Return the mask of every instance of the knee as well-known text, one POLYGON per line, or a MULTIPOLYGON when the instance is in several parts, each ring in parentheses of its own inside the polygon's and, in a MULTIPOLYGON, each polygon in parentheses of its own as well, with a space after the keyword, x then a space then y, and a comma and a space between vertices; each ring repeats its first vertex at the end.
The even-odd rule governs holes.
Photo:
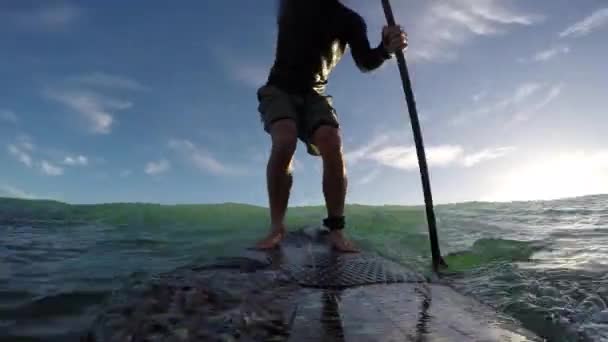
POLYGON ((271 130, 272 142, 272 152, 287 157, 291 157, 295 151, 297 143, 297 128, 295 122, 292 120, 282 120, 274 123, 271 130))
POLYGON ((340 133, 339 129, 334 127, 328 126, 322 126, 316 130, 313 137, 313 141, 321 153, 322 157, 333 157, 340 156, 342 152, 342 142, 340 133))

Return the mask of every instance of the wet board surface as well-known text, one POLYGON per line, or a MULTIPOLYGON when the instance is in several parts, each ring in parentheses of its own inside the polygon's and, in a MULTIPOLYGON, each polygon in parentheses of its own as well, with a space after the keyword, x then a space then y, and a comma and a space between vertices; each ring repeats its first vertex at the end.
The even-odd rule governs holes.
POLYGON ((382 257, 364 252, 355 254, 342 254, 331 251, 324 232, 313 227, 287 236, 280 249, 256 256, 248 252, 248 258, 267 258, 272 265, 287 272, 304 289, 295 297, 289 341, 543 341, 538 337, 522 328, 513 320, 501 316, 491 309, 470 298, 463 296, 447 286, 433 283, 424 277, 382 257))
POLYGON ((375 284, 410 283, 428 282, 425 278, 419 274, 409 271, 398 264, 389 260, 364 251, 357 253, 339 253, 332 251, 327 240, 327 232, 316 228, 310 228, 289 234, 278 249, 266 252, 248 251, 244 253, 243 258, 269 263, 273 268, 284 272, 291 276, 293 280, 303 287, 327 289, 336 289, 375 284))
POLYGON ((326 233, 315 227, 289 233, 280 248, 270 251, 245 250, 240 256, 222 259, 210 264, 184 267, 126 287, 117 292, 92 325, 83 340, 91 342, 119 341, 403 341, 542 341, 515 321, 497 314, 494 310, 456 292, 437 278, 428 279, 391 261, 370 253, 342 254, 332 252, 328 245, 326 233))
POLYGON ((373 285, 343 290, 330 290, 313 292, 301 298, 290 333, 289 341, 542 341, 504 318, 499 318, 495 312, 482 307, 474 301, 464 297, 443 286, 429 285, 422 288, 409 284, 394 284, 390 285, 373 285))

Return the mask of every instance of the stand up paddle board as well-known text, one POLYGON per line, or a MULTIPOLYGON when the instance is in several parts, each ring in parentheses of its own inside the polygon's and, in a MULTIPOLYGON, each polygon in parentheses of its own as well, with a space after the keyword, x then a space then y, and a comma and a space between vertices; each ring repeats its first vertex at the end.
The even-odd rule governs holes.
POLYGON ((339 254, 329 248, 326 231, 320 228, 309 228, 288 234, 279 248, 268 252, 250 250, 244 251, 242 255, 202 266, 183 268, 118 292, 97 319, 86 337, 87 341, 384 341, 543 341, 515 321, 499 314, 471 298, 461 295, 437 279, 428 279, 391 261, 371 253, 339 254))

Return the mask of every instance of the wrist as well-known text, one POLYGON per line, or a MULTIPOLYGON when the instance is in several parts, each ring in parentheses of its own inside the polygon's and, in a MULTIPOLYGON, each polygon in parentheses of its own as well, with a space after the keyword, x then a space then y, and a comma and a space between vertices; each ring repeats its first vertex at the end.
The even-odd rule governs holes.
POLYGON ((383 41, 379 44, 378 49, 384 59, 388 59, 392 58, 392 53, 389 52, 384 43, 384 41, 383 41))

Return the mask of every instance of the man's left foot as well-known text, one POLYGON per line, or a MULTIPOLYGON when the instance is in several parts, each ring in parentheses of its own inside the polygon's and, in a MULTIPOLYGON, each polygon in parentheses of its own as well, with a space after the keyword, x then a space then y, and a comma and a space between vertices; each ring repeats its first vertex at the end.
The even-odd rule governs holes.
POLYGON ((276 248, 280 243, 286 234, 286 230, 284 226, 280 225, 279 227, 272 228, 268 235, 263 239, 256 244, 255 248, 259 250, 268 250, 276 248))
POLYGON ((332 248, 337 251, 343 253, 359 253, 359 251, 352 242, 348 240, 340 230, 336 230, 329 233, 329 238, 332 248))

